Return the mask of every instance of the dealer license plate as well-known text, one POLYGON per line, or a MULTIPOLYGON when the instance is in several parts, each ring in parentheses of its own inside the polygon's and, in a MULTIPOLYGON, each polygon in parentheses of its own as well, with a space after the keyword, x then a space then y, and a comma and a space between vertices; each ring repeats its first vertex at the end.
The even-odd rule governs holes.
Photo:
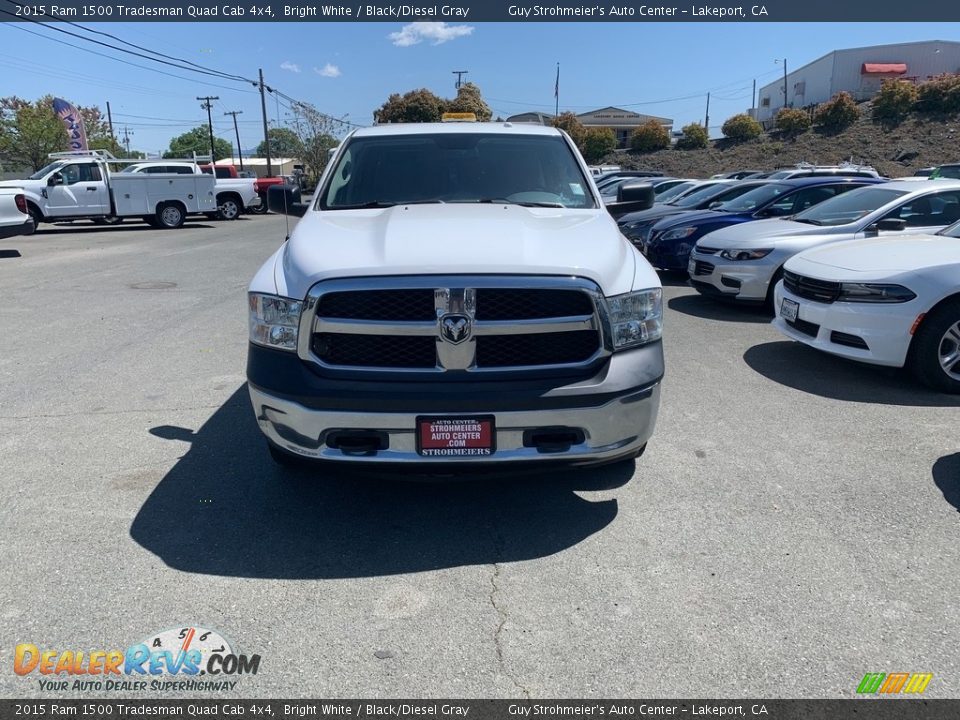
POLYGON ((783 298, 781 306, 781 317, 786 321, 795 321, 798 316, 798 312, 799 304, 796 302, 786 298, 783 298))
POLYGON ((417 417, 417 451, 421 456, 441 458, 445 457, 488 456, 495 452, 495 422, 493 416, 480 417, 417 417))
POLYGON ((696 266, 696 262, 695 260, 691 258, 688 263, 688 274, 693 275, 695 274, 696 266))

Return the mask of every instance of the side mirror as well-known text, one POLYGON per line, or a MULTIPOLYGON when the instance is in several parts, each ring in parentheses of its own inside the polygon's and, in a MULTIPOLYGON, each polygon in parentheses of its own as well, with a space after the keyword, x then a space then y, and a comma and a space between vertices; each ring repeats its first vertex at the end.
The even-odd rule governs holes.
POLYGON ((310 204, 301 202, 301 195, 299 187, 288 184, 270 186, 267 193, 267 203, 269 210, 275 213, 301 217, 305 214, 310 204))
POLYGON ((612 218, 617 219, 628 213, 648 209, 652 207, 655 201, 655 193, 653 184, 647 183, 625 183, 618 188, 616 202, 605 205, 612 218))
POLYGON ((895 218, 885 218, 880 220, 879 220, 867 228, 867 230, 876 232, 885 231, 902 231, 906 228, 907 224, 906 220, 895 218))
POLYGON ((48 178, 47 185, 51 187, 64 184, 63 176, 58 172, 52 175, 48 178))
POLYGON ((772 206, 757 212, 756 216, 760 218, 783 217, 790 214, 790 209, 772 206))

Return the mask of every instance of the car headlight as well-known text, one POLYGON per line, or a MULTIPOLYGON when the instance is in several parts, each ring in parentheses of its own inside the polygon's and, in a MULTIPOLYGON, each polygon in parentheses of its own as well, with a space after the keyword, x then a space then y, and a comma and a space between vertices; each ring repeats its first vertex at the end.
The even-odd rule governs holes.
POLYGON ((615 351, 637 346, 660 339, 662 335, 662 291, 659 287, 606 298, 607 311, 611 329, 613 347, 615 351))
POLYGON ((761 259, 772 252, 772 248, 764 249, 731 249, 721 251, 720 256, 725 259, 733 261, 744 261, 761 259))
POLYGON ((908 302, 916 297, 914 293, 904 286, 893 284, 849 283, 842 283, 838 301, 853 302, 898 303, 908 302))
POLYGON ((660 236, 659 239, 664 241, 671 240, 678 240, 686 238, 694 234, 699 228, 692 226, 685 226, 664 231, 660 236))
POLYGON ((268 347, 293 351, 297 350, 298 332, 302 302, 288 298, 273 295, 250 293, 248 297, 249 313, 249 336, 251 342, 268 347))

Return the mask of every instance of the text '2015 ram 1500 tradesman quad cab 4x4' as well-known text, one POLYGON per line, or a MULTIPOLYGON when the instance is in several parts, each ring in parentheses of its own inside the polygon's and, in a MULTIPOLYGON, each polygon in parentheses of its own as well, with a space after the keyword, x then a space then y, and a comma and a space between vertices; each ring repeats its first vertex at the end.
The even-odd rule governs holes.
POLYGON ((283 463, 299 457, 353 463, 400 463, 428 472, 439 465, 527 466, 538 461, 590 465, 639 456, 655 428, 663 373, 661 284, 654 270, 621 234, 601 201, 584 162, 568 137, 557 129, 489 123, 382 125, 355 131, 341 144, 310 203, 287 206, 288 213, 302 216, 287 242, 263 265, 250 284, 248 380, 253 407, 274 459, 283 463))

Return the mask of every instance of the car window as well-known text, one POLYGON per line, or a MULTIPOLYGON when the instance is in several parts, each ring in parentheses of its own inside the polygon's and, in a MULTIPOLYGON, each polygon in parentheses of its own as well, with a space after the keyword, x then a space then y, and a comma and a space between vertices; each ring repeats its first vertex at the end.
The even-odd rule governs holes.
POLYGON ((695 183, 691 181, 685 181, 675 185, 662 193, 657 198, 659 202, 666 203, 690 191, 695 187, 695 183))
POLYGON ((818 186, 802 189, 776 201, 768 209, 770 215, 777 216, 793 215, 835 196, 838 192, 838 186, 818 186))
POLYGON ((769 203, 780 196, 790 192, 793 187, 786 185, 773 183, 755 188, 734 199, 724 202, 714 209, 725 212, 750 212, 769 203))
POLYGON ((836 226, 853 222, 871 213, 892 202, 906 193, 905 191, 875 186, 865 186, 843 193, 811 207, 795 216, 794 220, 815 225, 836 226))
POLYGON ((71 185, 80 181, 80 166, 76 164, 70 164, 63 167, 60 172, 63 179, 63 185, 71 185))
POLYGON ((960 179, 960 165, 950 165, 946 166, 941 166, 935 169, 929 176, 933 178, 939 178, 960 179))
POLYGON ((914 198, 884 216, 884 219, 889 218, 905 220, 908 227, 926 227, 948 225, 960 219, 960 189, 929 194, 914 198))
POLYGON ((730 187, 730 183, 713 183, 693 190, 677 198, 670 202, 672 206, 691 208, 714 199, 727 188, 730 187))
POLYGON ((319 207, 332 210, 420 202, 466 203, 491 202, 558 205, 569 208, 591 208, 596 206, 584 176, 567 142, 558 135, 530 135, 472 132, 468 133, 423 133, 354 137, 348 143, 348 152, 341 155, 327 185, 320 194, 319 207))
POLYGON ((102 178, 101 172, 99 166, 92 164, 79 165, 80 177, 80 182, 85 182, 100 181, 102 178))

